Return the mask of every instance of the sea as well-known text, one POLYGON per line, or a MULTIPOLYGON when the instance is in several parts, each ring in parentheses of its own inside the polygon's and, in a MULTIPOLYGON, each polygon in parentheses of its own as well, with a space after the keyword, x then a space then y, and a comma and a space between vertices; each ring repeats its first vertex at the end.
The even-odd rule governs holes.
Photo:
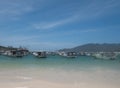
POLYGON ((117 59, 113 60, 96 59, 93 57, 83 56, 79 56, 75 58, 71 58, 63 57, 58 55, 52 56, 52 55, 47 56, 47 58, 38 58, 32 55, 25 56, 21 58, 12 57, 4 56, 0 55, 0 88, 120 88, 120 57, 117 57, 117 59))

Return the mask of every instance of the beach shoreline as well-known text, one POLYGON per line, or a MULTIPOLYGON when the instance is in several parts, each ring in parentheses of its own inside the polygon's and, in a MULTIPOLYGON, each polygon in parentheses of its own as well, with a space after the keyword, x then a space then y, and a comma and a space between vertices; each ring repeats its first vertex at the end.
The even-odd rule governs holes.
POLYGON ((38 80, 33 80, 35 81, 24 82, 14 83, 16 82, 6 83, 0 84, 0 87, 3 88, 119 88, 119 85, 114 85, 102 83, 98 83, 92 82, 94 83, 90 82, 92 83, 82 83, 84 82, 79 83, 67 84, 55 83, 54 81, 54 83, 46 81, 38 80))
POLYGON ((0 71, 0 88, 119 88, 120 76, 119 74, 120 72, 115 70, 109 70, 98 68, 97 68, 93 70, 88 72, 89 71, 81 71, 75 72, 62 70, 58 69, 58 72, 56 69, 56 73, 54 70, 48 70, 44 69, 40 71, 40 69, 24 69, 22 68, 17 70, 11 69, 2 71, 2 74, 0 71), (72 74, 69 74, 70 73, 72 74))
POLYGON ((4 57, 3 56, 0 60, 0 88, 119 88, 120 84, 120 71, 119 66, 120 68, 119 60, 113 60, 115 61, 107 60, 98 60, 88 57, 78 57, 75 59, 67 59, 60 57, 50 57, 46 59, 37 59, 33 57, 29 56, 22 59, 15 59, 4 57))

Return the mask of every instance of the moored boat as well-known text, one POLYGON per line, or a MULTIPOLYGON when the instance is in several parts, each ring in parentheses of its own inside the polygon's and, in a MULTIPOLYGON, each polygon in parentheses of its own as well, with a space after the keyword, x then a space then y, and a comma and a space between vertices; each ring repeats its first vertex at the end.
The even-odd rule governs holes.
POLYGON ((92 56, 98 59, 102 59, 115 60, 117 58, 117 54, 116 54, 112 52, 103 52, 99 53, 96 53, 92 56))
POLYGON ((59 55, 61 56, 73 58, 77 57, 77 53, 75 52, 60 52, 59 55))
POLYGON ((10 50, 6 51, 2 54, 6 56, 17 57, 23 57, 24 55, 22 51, 18 50, 10 50))
POLYGON ((32 54, 37 57, 42 58, 46 58, 47 56, 45 51, 41 52, 43 51, 38 51, 40 52, 33 52, 32 54))

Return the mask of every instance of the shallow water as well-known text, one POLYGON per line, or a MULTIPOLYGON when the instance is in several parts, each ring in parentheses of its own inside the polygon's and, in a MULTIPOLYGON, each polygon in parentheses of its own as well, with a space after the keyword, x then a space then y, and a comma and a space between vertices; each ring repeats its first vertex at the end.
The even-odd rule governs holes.
MULTIPOLYGON (((38 86, 40 86, 39 84, 41 80, 44 81, 46 81, 52 83, 57 83, 70 85, 72 86, 73 84, 73 88, 81 88, 79 85, 84 85, 82 84, 90 86, 94 88, 95 87, 91 85, 94 84, 98 85, 102 87, 109 88, 106 86, 110 85, 111 87, 112 88, 119 88, 120 80, 120 58, 118 58, 115 60, 105 60, 95 59, 92 57, 80 56, 76 58, 67 58, 59 56, 49 56, 46 58, 37 58, 31 55, 21 58, 15 58, 4 56, 0 56, 0 88, 2 87, 3 88, 16 88, 16 86, 26 84, 23 86, 27 86, 28 87, 30 83, 31 84, 30 88, 36 88, 36 87, 32 85, 35 85, 36 81, 38 82, 38 86), (10 85, 8 86, 4 85, 2 85, 6 83, 10 85), (29 82, 32 82, 32 84, 31 83, 29 82)), ((44 85, 43 86, 44 88, 48 88, 44 85)), ((86 88, 86 86, 84 86, 83 88, 86 88)), ((60 87, 55 87, 58 88, 60 87)), ((67 87, 62 87, 65 88, 67 87)))
POLYGON ((78 70, 83 69, 83 70, 87 69, 91 69, 99 67, 102 68, 113 69, 120 70, 119 68, 120 66, 120 58, 118 58, 115 60, 105 60, 95 59, 92 57, 80 56, 76 58, 67 58, 59 56, 49 56, 46 58, 38 58, 31 55, 27 56, 25 56, 22 58, 9 57, 5 56, 0 56, 0 68, 21 68, 19 67, 23 68, 21 67, 32 68, 38 68, 36 67, 41 68, 58 68, 69 70, 67 69, 72 70, 78 70))

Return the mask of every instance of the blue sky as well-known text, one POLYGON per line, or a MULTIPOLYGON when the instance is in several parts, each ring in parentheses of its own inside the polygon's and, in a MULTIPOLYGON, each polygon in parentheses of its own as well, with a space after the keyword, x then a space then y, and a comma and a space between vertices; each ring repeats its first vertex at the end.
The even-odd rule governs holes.
POLYGON ((0 45, 9 46, 16 46, 14 47, 22 46, 26 47, 32 50, 54 50, 64 48, 69 48, 88 43, 120 43, 120 0, 0 0, 0 45))

